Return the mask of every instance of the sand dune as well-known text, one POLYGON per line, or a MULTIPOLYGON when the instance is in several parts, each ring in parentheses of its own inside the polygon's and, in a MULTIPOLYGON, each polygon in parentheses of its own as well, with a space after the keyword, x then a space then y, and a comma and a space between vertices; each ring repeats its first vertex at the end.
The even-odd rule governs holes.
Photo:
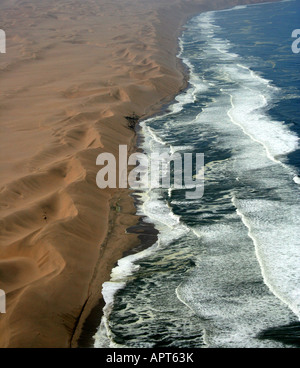
POLYGON ((126 190, 99 190, 95 178, 97 173, 96 158, 100 152, 113 152, 117 157, 119 144, 127 144, 133 151, 135 140, 134 132, 128 128, 125 117, 134 113, 143 118, 155 112, 186 84, 180 63, 176 60, 177 42, 180 28, 189 16, 200 11, 255 1, 221 0, 115 0, 73 0, 59 1, 37 0, 33 1, 3 0, 0 5, 0 22, 7 35, 7 53, 0 56, 0 286, 7 294, 7 313, 0 315, 0 347, 63 347, 76 346, 84 321, 101 296, 101 284, 109 278, 110 270, 123 252, 138 244, 136 235, 125 235, 125 229, 137 222, 133 203, 126 190))

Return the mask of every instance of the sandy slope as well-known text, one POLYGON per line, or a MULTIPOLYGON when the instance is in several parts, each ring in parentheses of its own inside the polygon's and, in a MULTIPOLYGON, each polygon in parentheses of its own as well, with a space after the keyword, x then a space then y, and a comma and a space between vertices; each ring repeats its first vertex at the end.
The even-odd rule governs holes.
POLYGON ((97 155, 102 152, 111 152, 117 155, 119 143, 134 146, 134 134, 127 126, 126 116, 134 112, 140 116, 146 116, 158 110, 162 103, 171 98, 184 84, 183 74, 175 58, 180 27, 189 16, 203 10, 240 4, 248 1, 215 0, 37 0, 33 1, 5 0, 0 3, 0 27, 7 33, 7 54, 0 55, 0 288, 7 292, 7 314, 0 315, 0 347, 62 347, 75 346, 84 320, 101 295, 101 283, 108 279, 111 268, 124 251, 138 243, 134 235, 125 235, 125 228, 136 222, 133 205, 127 191, 101 190, 97 188, 95 178, 98 168, 95 163, 97 155), (118 202, 122 212, 110 210, 118 202))

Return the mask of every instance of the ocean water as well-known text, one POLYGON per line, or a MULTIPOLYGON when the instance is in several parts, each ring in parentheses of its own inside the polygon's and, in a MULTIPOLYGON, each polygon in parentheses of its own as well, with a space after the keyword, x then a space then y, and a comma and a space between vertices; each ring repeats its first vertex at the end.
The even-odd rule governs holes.
POLYGON ((239 7, 225 11, 203 13, 189 21, 180 40, 181 50, 180 56, 190 71, 190 84, 187 90, 180 94, 164 113, 141 123, 142 147, 146 153, 165 151, 205 153, 205 193, 201 199, 185 199, 185 189, 153 189, 138 193, 140 200, 138 211, 160 231, 157 243, 140 253, 123 258, 112 272, 111 280, 103 285, 103 293, 106 303, 101 324, 95 338, 95 347, 300 347, 299 323, 300 313, 300 187, 293 178, 300 173, 300 154, 299 145, 300 123, 299 109, 300 95, 300 54, 293 54, 291 50, 293 29, 300 28, 300 0, 239 7))

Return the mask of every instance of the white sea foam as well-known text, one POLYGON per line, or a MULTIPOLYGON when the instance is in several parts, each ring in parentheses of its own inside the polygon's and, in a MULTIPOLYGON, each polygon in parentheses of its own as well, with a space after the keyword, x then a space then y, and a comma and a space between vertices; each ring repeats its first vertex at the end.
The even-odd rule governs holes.
POLYGON ((248 234, 255 246, 257 258, 259 261, 265 282, 273 293, 281 300, 288 305, 300 320, 300 291, 299 287, 300 281, 300 235, 299 226, 300 210, 298 206, 286 201, 279 202, 264 200, 237 200, 234 196, 232 200, 237 209, 237 213, 241 217, 243 222, 248 229, 248 234))
POLYGON ((186 145, 184 146, 171 146, 170 148, 171 154, 173 154, 177 152, 183 151, 187 151, 192 152, 194 148, 193 146, 186 145))
MULTIPOLYGON (((284 156, 298 148, 298 138, 281 122, 271 120, 267 113, 267 108, 273 97, 279 90, 268 81, 243 64, 238 55, 231 52, 230 42, 214 36, 219 27, 213 24, 215 12, 208 12, 194 19, 191 24, 196 40, 207 40, 206 46, 200 46, 212 61, 209 71, 218 75, 217 79, 207 81, 196 73, 192 62, 184 56, 184 45, 181 40, 182 49, 180 54, 190 71, 190 87, 177 97, 165 115, 166 119, 173 114, 167 123, 171 129, 184 124, 194 131, 195 137, 208 131, 215 137, 218 147, 232 152, 232 158, 211 162, 205 167, 207 183, 215 183, 228 177, 259 190, 273 189, 275 198, 261 199, 247 198, 247 193, 239 200, 235 193, 225 194, 223 199, 231 198, 237 212, 224 215, 223 219, 200 227, 183 225, 180 217, 174 214, 161 190, 152 190, 140 194, 143 203, 138 207, 138 214, 146 215, 145 221, 153 222, 159 231, 158 242, 152 247, 137 255, 127 257, 119 261, 117 267, 112 271, 111 280, 103 285, 103 293, 106 304, 102 321, 95 339, 95 347, 118 347, 113 341, 108 321, 115 295, 139 269, 136 261, 152 253, 168 248, 172 242, 194 236, 204 250, 197 258, 195 271, 175 288, 178 299, 201 318, 205 342, 208 346, 221 347, 282 347, 280 343, 259 341, 255 337, 262 329, 290 323, 295 314, 299 319, 300 297, 299 287, 300 263, 298 220, 300 215, 297 205, 298 183, 292 169, 284 164, 284 156), (200 94, 213 88, 220 88, 220 95, 195 117, 188 121, 176 120, 176 114, 180 114, 187 104, 195 103, 200 94), (217 58, 220 62, 215 67, 213 61, 217 58)), ((151 124, 157 122, 155 117, 141 123, 144 139, 143 148, 148 153, 168 147, 171 153, 193 149, 193 145, 178 145, 167 143, 167 136, 163 129, 154 129, 151 124)), ((173 204, 188 209, 190 202, 182 200, 172 200, 173 204)), ((211 214, 206 214, 206 219, 219 211, 210 205, 211 214)), ((172 195, 172 187, 167 192, 168 200, 172 195)))
POLYGON ((109 322, 109 317, 111 312, 113 308, 115 295, 120 289, 123 289, 130 278, 139 268, 135 263, 139 260, 147 256, 157 248, 157 242, 153 246, 139 253, 132 255, 126 257, 119 260, 117 266, 112 270, 111 274, 111 278, 109 282, 105 282, 102 286, 102 292, 103 298, 105 302, 105 306, 103 309, 103 316, 99 327, 97 332, 94 337, 94 348, 108 348, 125 347, 115 343, 110 329, 109 322))
POLYGON ((178 286, 176 291, 179 299, 201 317, 203 321, 201 327, 205 330, 204 341, 210 347, 283 347, 280 343, 260 341, 255 338, 260 331, 278 325, 285 325, 291 322, 292 313, 278 300, 272 295, 261 281, 260 271, 252 247, 251 241, 247 236, 246 228, 237 220, 237 215, 227 216, 227 221, 203 226, 195 230, 206 248, 205 253, 199 257, 198 266, 186 280, 178 286))
POLYGON ((300 184, 300 177, 298 176, 294 176, 293 179, 296 184, 300 184))
POLYGON ((281 162, 276 158, 281 155, 285 155, 292 152, 298 148, 298 137, 294 134, 280 122, 271 120, 262 111, 258 111, 267 105, 265 97, 253 90, 250 90, 246 87, 230 94, 231 108, 227 113, 233 123, 241 127, 244 133, 248 135, 252 140, 261 144, 265 149, 267 156, 272 160, 276 162, 281 162))
MULTIPOLYGON (((200 265, 190 278, 176 289, 178 298, 201 316, 208 319, 205 329, 205 341, 208 345, 216 347, 221 346, 260 346, 260 341, 248 337, 268 327, 287 324, 294 318, 280 302, 284 302, 299 319, 300 297, 299 285, 300 271, 300 234, 298 230, 300 213, 298 204, 299 196, 291 181, 294 169, 284 164, 284 157, 298 148, 298 138, 283 122, 271 120, 266 111, 274 95, 281 91, 241 62, 236 54, 230 54, 230 43, 226 40, 212 38, 217 27, 213 25, 214 13, 198 16, 199 29, 203 31, 207 44, 204 52, 212 58, 211 71, 215 71, 225 83, 220 90, 223 94, 199 114, 192 124, 199 125, 201 129, 214 129, 220 137, 219 143, 221 147, 229 149, 234 146, 233 159, 210 167, 206 172, 206 180, 219 181, 223 171, 241 181, 253 179, 257 188, 277 188, 275 198, 237 200, 234 194, 232 201, 247 231, 243 232, 241 224, 231 223, 228 214, 226 219, 227 226, 220 223, 191 229, 207 246, 209 255, 201 256, 200 265), (253 291, 245 295, 230 296, 223 293, 230 284, 235 285, 251 283, 253 279, 259 280, 259 270, 270 291, 278 298, 278 303, 264 288, 264 297, 259 299, 253 283, 253 291), (251 241, 256 249, 256 259, 250 252, 251 241), (213 60, 217 56, 221 62, 213 66, 213 60), (257 257, 260 268, 254 265, 257 257), (241 129, 240 134, 233 126, 241 129), (223 117, 226 111, 228 118, 223 117), (262 169, 265 176, 261 176, 262 169), (228 103, 225 95, 229 97, 228 103), (223 281, 219 279, 221 274, 223 281)), ((264 342, 265 346, 281 346, 280 343, 264 342)), ((186 203, 173 201, 178 205, 186 203)), ((297 176, 293 180, 297 184, 297 176)))
MULTIPOLYGON (((231 106, 227 113, 232 123, 237 125, 253 140, 263 146, 269 159, 281 164, 283 156, 296 150, 299 146, 299 138, 286 127, 283 122, 271 120, 265 111, 269 103, 272 99, 274 93, 279 93, 279 88, 273 86, 271 82, 260 76, 240 61, 233 61, 222 65, 217 64, 218 73, 223 74, 227 80, 231 81, 236 84, 233 89, 222 87, 223 92, 228 94, 230 97, 231 106)), ((230 52, 231 45, 229 41, 214 37, 213 39, 209 38, 207 40, 209 46, 218 50, 220 59, 225 60, 233 56, 230 52)), ((214 13, 213 12, 199 16, 199 29, 206 29, 211 25, 213 29, 218 28, 213 24, 214 18, 214 13)), ((212 55, 214 51, 208 50, 212 55)))
POLYGON ((163 146, 167 145, 166 144, 154 131, 155 130, 151 129, 148 125, 147 127, 146 125, 145 130, 146 128, 153 139, 155 141, 163 146))

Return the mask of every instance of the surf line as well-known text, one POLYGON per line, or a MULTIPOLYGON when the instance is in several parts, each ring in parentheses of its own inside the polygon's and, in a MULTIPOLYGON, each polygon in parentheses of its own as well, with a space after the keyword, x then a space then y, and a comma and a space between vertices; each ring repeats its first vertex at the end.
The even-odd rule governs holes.
POLYGON ((231 108, 228 110, 227 114, 230 119, 232 123, 240 127, 246 136, 247 135, 253 141, 263 146, 266 152, 268 158, 272 161, 283 166, 282 162, 273 157, 270 152, 267 146, 262 142, 253 137, 242 125, 235 120, 231 114, 231 112, 235 107, 234 103, 233 102, 233 97, 231 94, 227 93, 230 97, 231 108))
POLYGON ((236 209, 236 211, 237 215, 241 218, 242 222, 246 227, 248 230, 248 235, 249 237, 252 241, 254 245, 255 253, 257 259, 260 267, 263 280, 265 284, 274 295, 291 309, 294 314, 299 317, 299 310, 295 307, 293 307, 289 301, 283 296, 281 294, 268 280, 265 270, 265 266, 263 261, 263 257, 261 257, 261 253, 259 247, 259 243, 255 237, 252 233, 252 231, 251 224, 247 221, 246 217, 238 208, 237 200, 235 196, 236 195, 232 195, 232 199, 231 200, 236 209))
MULTIPOLYGON (((266 153, 266 155, 270 160, 276 164, 278 164, 283 167, 283 168, 288 170, 289 173, 293 176, 293 180, 296 184, 300 184, 300 178, 296 172, 291 168, 287 165, 273 156, 272 155, 269 150, 267 146, 261 141, 257 139, 250 133, 238 122, 234 119, 231 113, 231 112, 235 107, 233 100, 233 96, 229 93, 224 92, 230 97, 231 108, 227 111, 227 115, 232 123, 240 128, 243 132, 246 135, 253 141, 261 145, 264 149, 266 153)), ((265 99, 263 95, 261 96, 265 99)), ((247 88, 250 90, 252 89, 247 88)))

